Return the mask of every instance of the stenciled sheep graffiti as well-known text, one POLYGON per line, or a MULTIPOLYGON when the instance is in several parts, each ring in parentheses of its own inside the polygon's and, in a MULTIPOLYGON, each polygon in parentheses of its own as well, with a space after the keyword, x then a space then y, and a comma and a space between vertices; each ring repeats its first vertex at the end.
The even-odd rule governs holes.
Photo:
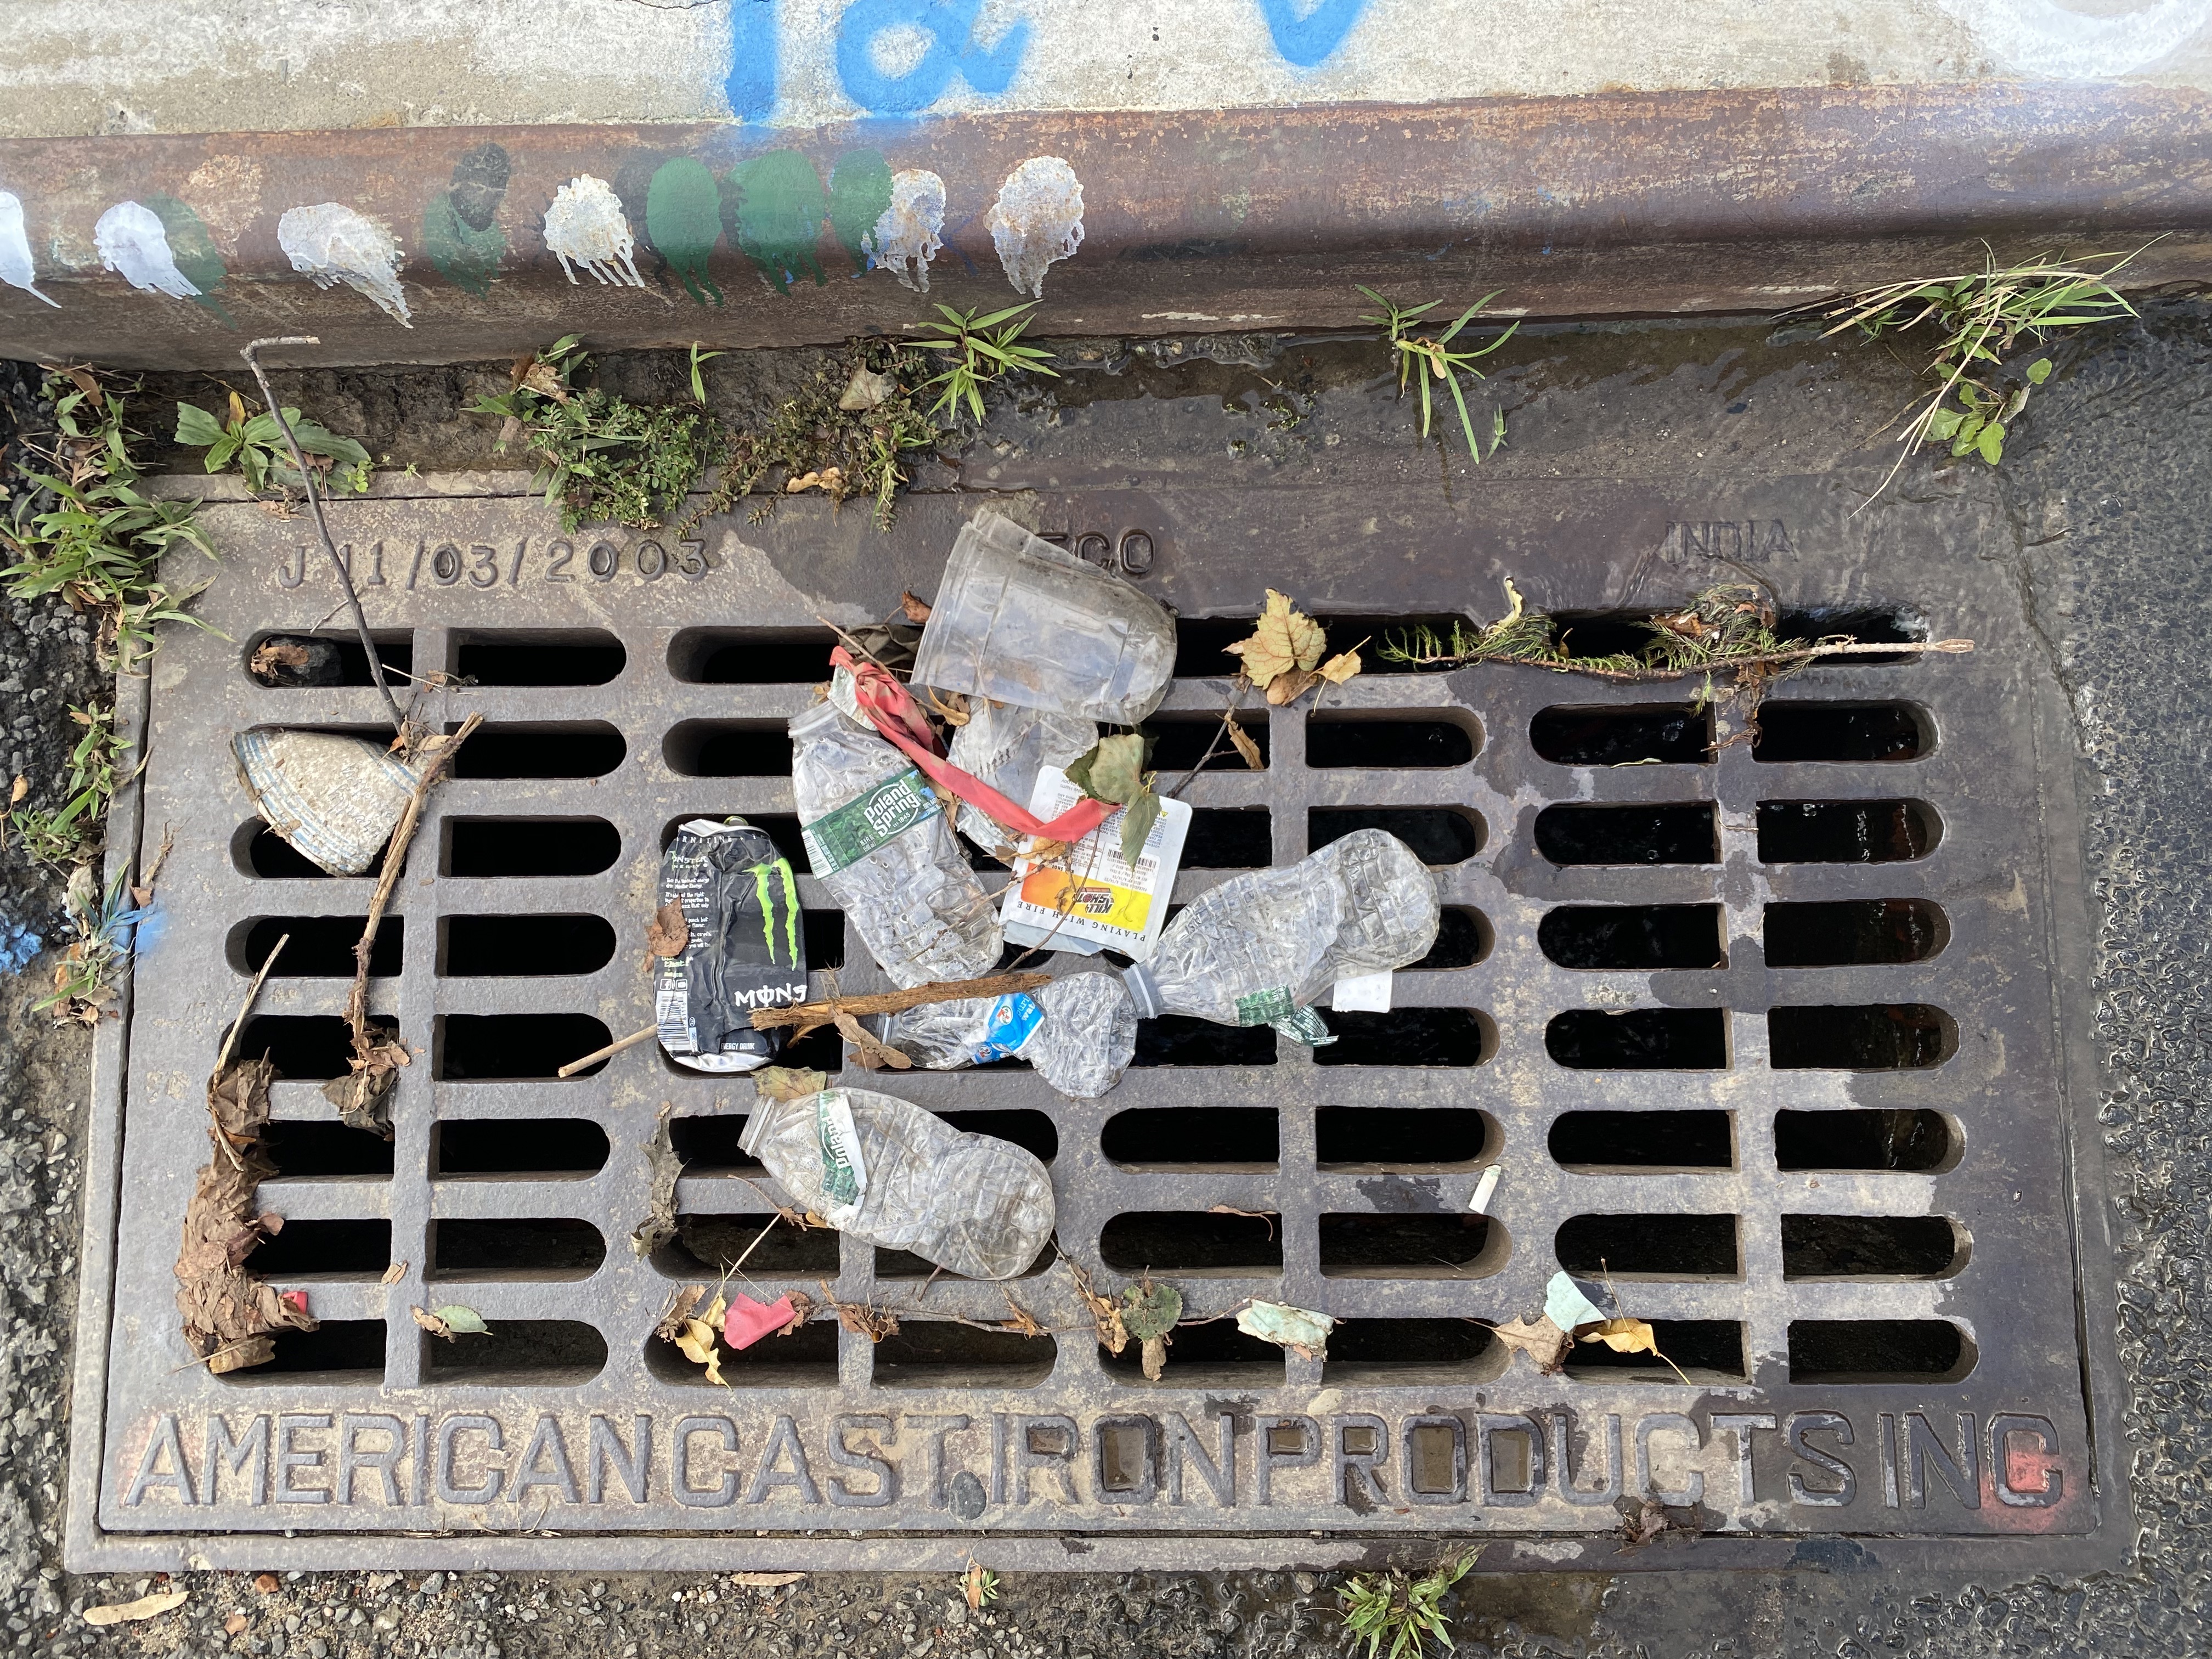
POLYGON ((555 254, 570 284, 577 284, 575 269, 580 267, 602 284, 645 286, 634 262, 635 238, 615 191, 604 180, 586 173, 560 186, 544 215, 542 228, 545 246, 555 254))
POLYGON ((1036 156, 1023 161, 1004 181, 986 221, 1006 275, 1017 291, 1042 300, 1045 271, 1051 264, 1073 256, 1084 239, 1082 187, 1071 165, 1058 156, 1036 156))
POLYGON ((36 269, 27 235, 21 202, 13 192, 0 191, 0 281, 26 292, 58 309, 58 302, 36 288, 36 269))
POLYGON ((231 319, 217 295, 227 277, 226 267, 203 222, 189 205, 172 197, 158 194, 115 204, 104 211, 94 226, 94 246, 104 269, 121 275, 135 288, 194 301, 230 326, 231 319))

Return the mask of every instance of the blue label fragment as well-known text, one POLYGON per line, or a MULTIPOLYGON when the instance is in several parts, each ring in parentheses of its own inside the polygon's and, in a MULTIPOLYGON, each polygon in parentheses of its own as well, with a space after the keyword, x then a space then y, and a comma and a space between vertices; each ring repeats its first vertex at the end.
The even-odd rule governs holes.
POLYGON ((1042 1021, 1042 1011, 1037 1003, 1025 994, 1012 994, 994 999, 987 1018, 984 1037, 973 1054, 974 1062, 980 1065, 1013 1056, 1034 1036, 1042 1021))

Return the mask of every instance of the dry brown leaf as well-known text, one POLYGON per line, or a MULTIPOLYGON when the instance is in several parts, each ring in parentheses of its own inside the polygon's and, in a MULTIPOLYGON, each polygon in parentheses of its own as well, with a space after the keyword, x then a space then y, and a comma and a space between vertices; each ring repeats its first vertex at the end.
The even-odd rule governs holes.
POLYGON ((1510 1349, 1528 1352, 1541 1374, 1551 1375, 1559 1371, 1573 1340, 1547 1316, 1540 1316, 1532 1323, 1520 1317, 1493 1328, 1493 1334, 1510 1349))
POLYGON ((1649 1544, 1669 1529, 1689 1530, 1680 1527, 1670 1517, 1665 1506, 1654 1497, 1646 1495, 1636 1512, 1624 1516, 1621 1531, 1629 1547, 1637 1548, 1649 1544))
POLYGON ((895 1314, 863 1304, 837 1301, 825 1280, 822 1285, 826 1304, 836 1311, 842 1328, 854 1334, 865 1335, 878 1344, 899 1330, 899 1322, 895 1314))
POLYGON ((647 1156, 651 1180, 650 1209, 647 1216, 631 1233, 634 1253, 640 1257, 647 1256, 676 1237, 678 1230, 675 1217, 675 1196, 683 1166, 672 1146, 668 1122, 673 1103, 664 1103, 652 1139, 641 1145, 647 1156))
POLYGON ((707 1308, 703 1317, 681 1318, 674 1342, 686 1358, 702 1366, 708 1382, 727 1387, 720 1370, 720 1357, 716 1344, 721 1322, 727 1310, 726 1298, 718 1293, 707 1308))
POLYGON ((826 1074, 815 1069, 768 1066, 752 1074, 757 1094, 765 1101, 784 1103, 805 1097, 821 1091, 829 1084, 826 1074))
POLYGON ((280 1582, 273 1573, 263 1572, 256 1576, 252 1581, 253 1586, 258 1592, 264 1595, 275 1593, 280 1588, 280 1582))
POLYGON ((1317 672, 1322 679, 1340 685, 1362 672, 1362 661, 1358 651, 1354 650, 1339 655, 1321 665, 1317 672))
POLYGON ((908 590, 902 592, 901 609, 908 622, 918 626, 927 624, 933 612, 932 605, 918 598, 908 590))
POLYGON ((740 1571, 731 1574, 729 1581, 735 1587, 759 1589, 776 1589, 802 1581, 808 1576, 799 1571, 777 1572, 753 1571, 740 1571))
POLYGON ((243 1614, 233 1613, 223 1620, 223 1629, 227 1634, 234 1636, 243 1632, 246 1627, 248 1621, 243 1614))
POLYGON ((10 793, 10 805, 17 804, 23 800, 29 792, 30 786, 27 777, 19 774, 14 779, 10 793))
POLYGON ((856 1060, 864 1068, 911 1069, 912 1061, 909 1056, 884 1042, 866 1029, 854 1015, 841 1011, 836 1014, 833 1023, 838 1030, 857 1049, 856 1060))
POLYGON ((1036 837, 1030 840, 1027 851, 1017 854, 1042 862, 1066 857, 1070 850, 1070 843, 1048 837, 1036 837))
POLYGON ((1266 701, 1272 706, 1285 706, 1321 681, 1317 671, 1308 669, 1294 669, 1275 678, 1266 688, 1266 701))
POLYGON ((306 647, 292 641, 270 639, 257 647, 249 661, 249 672, 257 678, 266 680, 280 667, 296 669, 306 667, 310 654, 306 647))
POLYGON ((1094 1320, 1099 1341, 1116 1357, 1125 1350, 1128 1339, 1120 1305, 1098 1293, 1089 1273, 1072 1259, 1063 1257, 1071 1273, 1078 1295, 1094 1320))
POLYGON ((399 1283, 404 1278, 408 1269, 408 1263, 396 1261, 389 1264, 380 1282, 387 1286, 399 1283))
POLYGON ((1270 1241, 1273 1237, 1275 1217, 1271 1213, 1242 1209, 1222 1203, 1217 1203, 1208 1207, 1207 1212, 1261 1219, 1267 1224, 1270 1241))
POLYGON ((1312 619, 1296 611, 1287 597, 1271 588, 1254 635, 1224 648, 1242 659, 1244 671, 1256 687, 1268 688, 1278 678, 1295 671, 1311 671, 1319 660, 1326 641, 1325 631, 1312 619))
POLYGON ((569 393, 552 366, 532 358, 523 371, 519 386, 564 404, 569 401, 569 393))
POLYGON ((1024 1336, 1032 1338, 1047 1336, 1049 1333, 1034 1316, 1015 1302, 1010 1292, 1002 1290, 1002 1294, 1015 1318, 1002 1323, 1002 1328, 1016 1331, 1024 1336))
POLYGON ((681 901, 671 900, 655 911, 648 922, 646 933, 646 941, 648 955, 645 966, 647 972, 653 971, 654 958, 674 958, 681 957, 688 947, 690 938, 681 901))
POLYGON ((1168 1340, 1165 1336, 1152 1336, 1143 1339, 1140 1344, 1140 1359, 1142 1374, 1148 1382, 1159 1382, 1164 1372, 1168 1340))
POLYGON ((1583 1328, 1578 1332, 1582 1342, 1602 1341, 1612 1351, 1623 1353, 1645 1352, 1657 1355, 1655 1334, 1650 1323, 1639 1319, 1622 1317, 1608 1320, 1593 1328, 1583 1328))
POLYGON ((1256 771, 1265 769, 1265 760, 1255 741, 1244 729, 1242 722, 1231 719, 1225 723, 1228 735, 1233 745, 1249 769, 1256 771))
POLYGON ((682 1286, 672 1292, 669 1304, 656 1324, 654 1335, 664 1340, 674 1342, 681 1332, 684 1322, 693 1310, 706 1296, 707 1287, 703 1285, 682 1286))
POLYGON ((966 1600, 970 1611, 980 1612, 983 1606, 986 1570, 979 1564, 970 1561, 963 1577, 963 1588, 966 1600))
POLYGON ((275 1072, 265 1057, 231 1062, 210 1085, 207 1094, 211 1156, 199 1173, 186 1212, 175 1271, 177 1303, 187 1345, 216 1375, 264 1364, 275 1354, 270 1334, 283 1329, 314 1330, 319 1322, 305 1310, 304 1298, 289 1299, 241 1266, 269 1231, 265 1220, 252 1201, 258 1184, 276 1173, 259 1141, 269 1115, 268 1091, 275 1072))
POLYGON ((86 1623, 96 1626, 106 1626, 149 1619, 179 1607, 188 1600, 189 1593, 185 1589, 149 1594, 130 1602, 87 1607, 82 1615, 86 1623))

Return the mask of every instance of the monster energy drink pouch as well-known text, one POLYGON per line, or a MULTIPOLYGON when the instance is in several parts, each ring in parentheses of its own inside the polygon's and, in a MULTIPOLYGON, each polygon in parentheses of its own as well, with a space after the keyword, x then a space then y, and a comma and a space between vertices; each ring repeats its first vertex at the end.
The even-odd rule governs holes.
POLYGON ((655 1011, 660 1043, 672 1058, 689 1068, 710 1073, 748 1072, 769 1063, 782 1047, 782 1032, 754 1030, 749 1020, 752 1010, 804 1002, 809 990, 801 917, 793 872, 766 834, 736 817, 721 822, 697 818, 683 823, 663 858, 659 894, 660 902, 680 902, 690 935, 681 956, 658 959, 655 1011))

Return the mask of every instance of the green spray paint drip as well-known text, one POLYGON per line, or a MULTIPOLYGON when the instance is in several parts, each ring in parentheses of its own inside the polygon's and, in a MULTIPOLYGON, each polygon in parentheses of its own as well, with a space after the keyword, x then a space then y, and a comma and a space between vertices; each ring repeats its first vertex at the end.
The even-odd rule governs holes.
POLYGON ((787 951, 789 965, 797 966, 799 961, 799 906, 793 872, 787 860, 779 859, 751 867, 763 916, 763 933, 771 963, 775 962, 775 942, 774 923, 775 905, 769 885, 770 872, 779 872, 786 914, 787 951))
POLYGON ((832 232, 852 261, 855 276, 863 275, 871 268, 866 243, 880 217, 890 207, 892 193, 892 173, 881 152, 872 149, 855 149, 840 156, 834 167, 830 195, 829 212, 832 232))
POLYGON ((829 206, 814 165, 797 150, 781 150, 759 156, 733 169, 721 182, 722 208, 732 238, 780 293, 788 294, 792 279, 811 274, 819 286, 827 281, 817 252, 818 240, 829 206))
POLYGON ((141 197, 141 203, 161 219, 173 262, 179 272, 200 290, 193 301, 234 329, 236 325, 215 293, 227 280, 227 269, 203 222, 189 205, 173 197, 157 194, 141 197))
POLYGON ((485 297, 507 247, 504 234, 495 222, 480 231, 469 225, 457 212, 450 190, 434 197, 425 210, 422 225, 424 247, 434 265, 449 282, 481 299, 485 297))
POLYGON ((693 157, 678 157, 665 163, 653 173, 647 193, 646 227, 651 243, 666 260, 694 301, 704 306, 708 293, 719 307, 725 296, 708 275, 709 258, 722 231, 720 195, 715 180, 705 166, 693 157))

